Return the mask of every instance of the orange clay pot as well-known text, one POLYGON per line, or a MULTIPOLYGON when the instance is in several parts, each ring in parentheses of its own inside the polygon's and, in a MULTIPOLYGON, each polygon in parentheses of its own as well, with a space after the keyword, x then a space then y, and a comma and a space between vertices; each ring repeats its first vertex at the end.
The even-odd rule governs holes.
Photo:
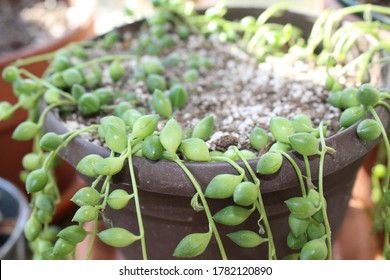
MULTIPOLYGON (((4 56, 0 56, 0 74, 7 65, 8 65, 19 59, 54 51, 72 42, 88 38, 94 34, 94 24, 96 13, 96 0, 69 0, 69 4, 75 15, 80 17, 79 24, 76 28, 68 30, 62 37, 39 44, 33 44, 14 51, 13 53, 4 56)), ((31 141, 25 142, 15 141, 11 139, 12 134, 17 125, 23 121, 26 117, 25 111, 21 110, 16 112, 11 120, 0 122, 0 176, 14 183, 25 193, 24 185, 19 178, 19 173, 22 169, 22 157, 31 150, 31 141)), ((59 181, 60 188, 64 189, 70 184, 74 184, 76 179, 76 175, 72 168, 67 167, 65 163, 61 163, 58 169, 59 181)), ((12 94, 12 86, 0 78, 0 101, 7 101, 13 104, 17 101, 16 97, 12 94)), ((25 67, 29 71, 38 76, 42 75, 48 64, 45 60, 25 67)))

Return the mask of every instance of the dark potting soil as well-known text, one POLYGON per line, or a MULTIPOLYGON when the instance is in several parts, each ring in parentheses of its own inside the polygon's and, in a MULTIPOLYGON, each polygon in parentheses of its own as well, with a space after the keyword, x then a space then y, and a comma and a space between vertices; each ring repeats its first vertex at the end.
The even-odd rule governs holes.
POLYGON ((8 53, 35 43, 40 43, 53 38, 58 38, 67 30, 69 26, 67 17, 68 5, 66 1, 48 0, 0 0, 0 57, 8 53))

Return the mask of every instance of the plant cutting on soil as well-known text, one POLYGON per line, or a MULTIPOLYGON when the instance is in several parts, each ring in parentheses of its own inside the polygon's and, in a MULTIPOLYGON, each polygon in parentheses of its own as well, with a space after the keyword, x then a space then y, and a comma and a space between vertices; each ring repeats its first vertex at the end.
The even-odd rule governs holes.
MULTIPOLYGON (((36 77, 22 67, 35 58, 19 61, 3 70, 3 78, 12 84, 20 102, 13 106, 6 102, 0 103, 0 120, 9 119, 17 108, 22 107, 30 112, 28 119, 14 130, 13 138, 22 141, 34 139, 34 151, 23 158, 24 170, 21 175, 31 196, 32 213, 24 231, 36 259, 57 259, 74 257, 76 247, 88 234, 92 238, 85 258, 89 259, 96 238, 113 247, 126 247, 140 242, 143 260, 148 258, 148 248, 137 179, 134 163, 136 156, 153 161, 173 161, 190 180, 195 192, 189 207, 204 214, 209 229, 184 235, 171 254, 179 258, 197 257, 206 251, 212 239, 216 242, 220 258, 229 259, 219 228, 225 226, 232 228, 227 235, 232 242, 228 245, 250 248, 266 245, 269 259, 332 259, 332 232, 328 217, 323 181, 325 158, 339 152, 325 142, 327 137, 340 133, 359 122, 356 133, 363 141, 377 141, 381 136, 385 147, 385 159, 390 157, 390 147, 386 129, 375 108, 381 106, 389 110, 390 90, 372 85, 368 70, 372 66, 387 62, 380 54, 390 50, 390 46, 382 36, 383 24, 367 21, 342 24, 343 16, 366 10, 364 5, 323 13, 314 24, 309 37, 305 40, 300 29, 290 24, 269 23, 270 18, 278 15, 288 7, 283 4, 270 7, 257 18, 249 16, 233 22, 224 17, 228 9, 219 5, 209 8, 202 14, 195 12, 193 4, 183 1, 152 1, 157 12, 141 24, 137 32, 112 32, 98 39, 70 45, 62 50, 40 57, 52 61, 43 78, 36 77), (72 224, 60 230, 50 225, 56 204, 60 199, 53 170, 57 157, 77 136, 109 150, 109 155, 90 154, 82 158, 77 166, 78 172, 92 179, 90 186, 80 189, 71 200, 80 207, 72 218, 72 224), (274 176, 286 160, 294 168, 301 195, 286 199, 285 204, 290 213, 288 220, 290 231, 285 242, 294 253, 287 256, 279 255, 273 238, 278 229, 271 227, 261 191, 262 176, 274 176), (138 228, 130 230, 115 225, 99 232, 98 224, 108 209, 121 210, 129 204, 134 204, 138 228), (236 170, 236 174, 220 173, 204 186, 187 166, 188 162, 225 162, 236 170), (63 134, 43 130, 47 115, 53 113, 69 130, 63 134), (115 175, 128 169, 131 191, 120 188, 112 189, 115 175), (256 230, 237 227, 256 215, 256 230), (229 205, 214 211, 211 206, 215 200, 229 200, 229 205), (301 170, 291 153, 301 156, 305 163, 301 170), (95 225, 89 233, 82 226, 90 221, 95 225), (319 158, 318 170, 311 163, 312 158, 319 158), (249 161, 254 159, 258 161, 254 169, 249 161)), ((390 258, 389 238, 390 204, 390 164, 386 163, 377 175, 377 188, 381 195, 382 218, 386 231, 384 257, 390 258)), ((371 10, 390 15, 390 9, 370 5, 371 10)))

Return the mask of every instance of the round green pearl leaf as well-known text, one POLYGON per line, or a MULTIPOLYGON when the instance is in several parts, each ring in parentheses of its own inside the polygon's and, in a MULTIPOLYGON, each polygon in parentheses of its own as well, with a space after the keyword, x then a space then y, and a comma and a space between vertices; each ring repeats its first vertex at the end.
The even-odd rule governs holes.
POLYGON ((196 233, 190 234, 185 237, 180 241, 175 250, 173 254, 174 257, 186 258, 190 258, 195 257, 203 253, 207 247, 210 241, 212 235, 210 231, 206 233, 196 233))
POLYGON ((113 227, 115 228, 110 228, 100 232, 98 235, 99 239, 104 243, 110 246, 120 248, 128 246, 139 239, 139 238, 129 231, 122 228, 117 228, 113 227))
POLYGON ((255 127, 251 132, 250 135, 249 140, 252 147, 259 151, 264 148, 267 144, 269 140, 269 137, 266 131, 263 129, 259 127, 255 127))
POLYGON ((357 128, 357 133, 360 139, 368 141, 373 141, 379 138, 382 132, 381 131, 381 127, 379 123, 375 120, 371 119, 366 119, 359 123, 359 124, 357 128))
POLYGON ((280 169, 283 162, 283 157, 280 153, 276 152, 267 152, 261 156, 257 164, 257 171, 259 174, 268 175, 276 173, 280 169))
POLYGON ((258 196, 259 189, 254 183, 246 181, 239 184, 234 190, 233 195, 233 199, 235 203, 241 206, 249 206, 253 204, 257 200, 258 196))
POLYGON ((289 143, 289 137, 293 135, 295 132, 294 128, 292 124, 288 119, 281 117, 272 117, 270 123, 270 129, 275 139, 279 142, 285 143, 289 143))
POLYGON ((26 189, 28 193, 35 193, 40 191, 44 189, 46 186, 48 182, 48 176, 45 170, 43 169, 38 169, 33 171, 27 176, 26 185, 26 189))
POLYGON ((303 260, 325 260, 327 256, 328 252, 328 249, 326 245, 325 238, 321 238, 319 239, 315 239, 310 241, 304 245, 301 251, 300 259, 303 260))
POLYGON ((248 230, 241 230, 236 232, 228 233, 227 235, 231 240, 239 246, 243 248, 253 248, 258 246, 265 242, 267 242, 268 239, 261 237, 258 233, 248 230))

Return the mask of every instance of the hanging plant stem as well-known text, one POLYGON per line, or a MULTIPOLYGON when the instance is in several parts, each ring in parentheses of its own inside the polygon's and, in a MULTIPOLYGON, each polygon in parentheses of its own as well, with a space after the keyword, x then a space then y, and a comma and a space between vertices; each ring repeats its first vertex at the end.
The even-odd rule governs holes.
POLYGON ((132 188, 134 196, 134 200, 136 209, 137 220, 138 222, 142 253, 143 259, 146 260, 148 259, 147 254, 145 238, 145 234, 142 217, 140 204, 139 199, 137 182, 136 182, 133 164, 132 153, 132 147, 131 138, 129 138, 128 143, 128 162, 131 181, 132 188))
POLYGON ((221 239, 217 228, 214 221, 210 210, 206 199, 203 193, 202 189, 200 185, 197 181, 196 179, 181 160, 176 156, 176 159, 174 159, 174 162, 176 162, 186 174, 195 188, 195 189, 199 196, 203 205, 208 221, 209 225, 216 240, 221 256, 223 260, 227 260, 227 256, 221 239))
POLYGON ((326 145, 324 136, 323 131, 323 123, 321 122, 319 126, 320 136, 321 145, 320 158, 319 164, 318 179, 318 185, 319 193, 321 201, 321 206, 324 222, 327 239, 328 255, 328 260, 332 260, 332 247, 331 234, 331 230, 326 210, 326 207, 323 186, 323 170, 324 166, 325 156, 328 150, 328 148, 326 145))
POLYGON ((262 196, 260 187, 261 183, 260 181, 251 167, 248 162, 239 150, 235 147, 236 151, 243 162, 244 164, 251 176, 253 181, 257 187, 258 189, 258 198, 256 202, 256 207, 260 213, 261 217, 263 220, 267 235, 268 241, 268 259, 271 260, 277 260, 276 249, 273 239, 273 236, 271 228, 269 223, 262 196))

